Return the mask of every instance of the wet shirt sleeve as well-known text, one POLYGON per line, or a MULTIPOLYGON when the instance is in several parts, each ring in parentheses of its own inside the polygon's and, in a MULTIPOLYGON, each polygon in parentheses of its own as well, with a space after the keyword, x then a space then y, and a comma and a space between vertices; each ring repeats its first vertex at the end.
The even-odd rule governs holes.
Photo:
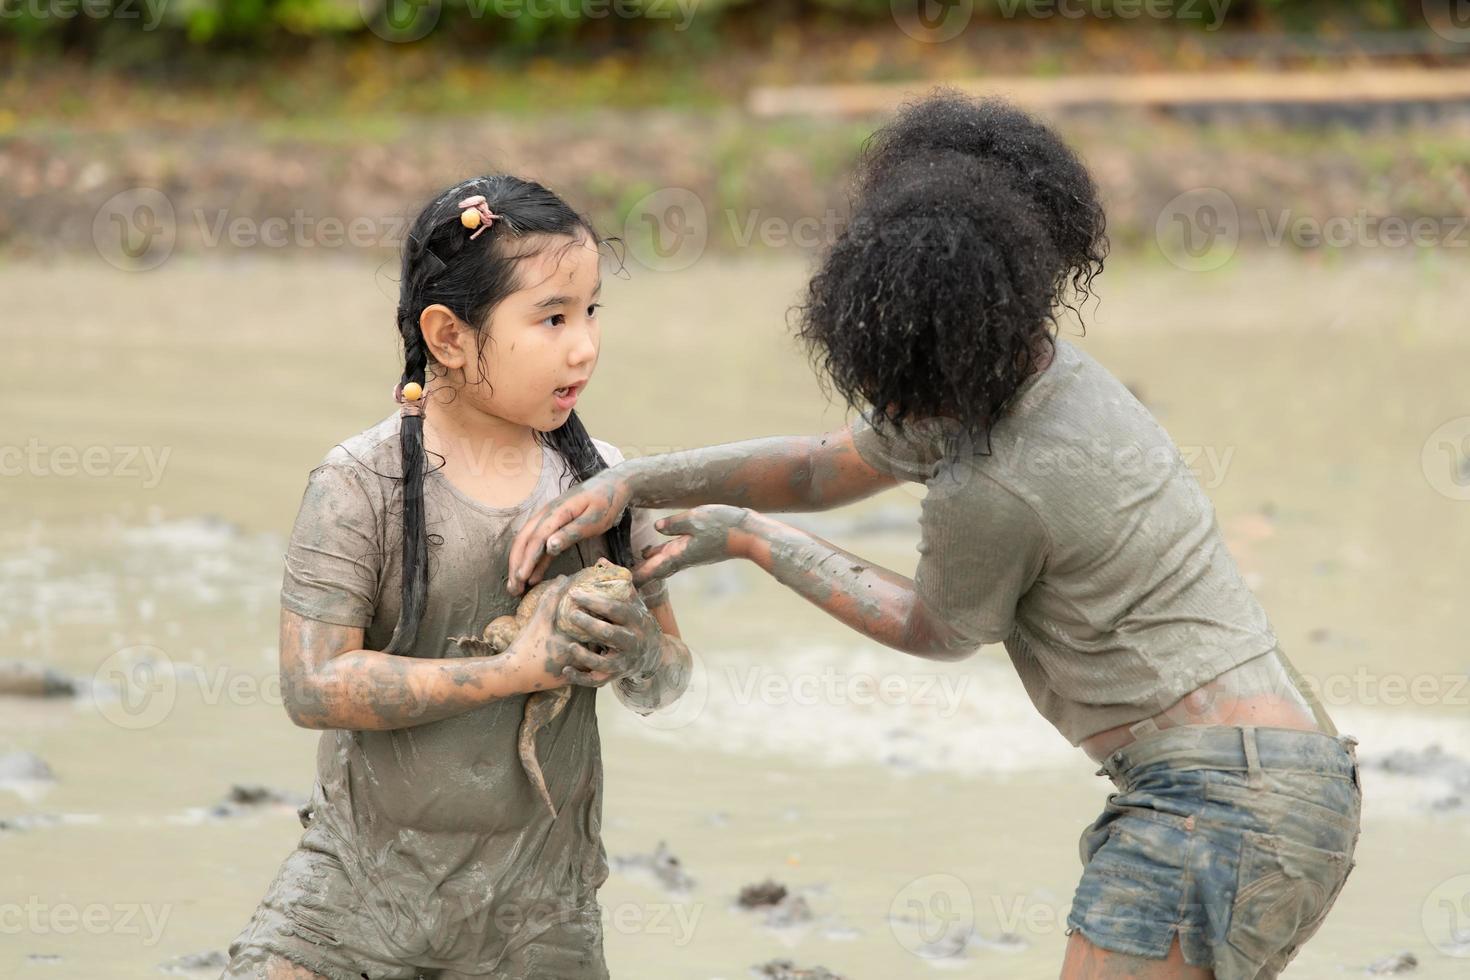
POLYGON ((335 625, 367 627, 373 619, 383 558, 377 516, 370 497, 351 465, 324 464, 311 471, 287 548, 281 596, 282 607, 306 618, 335 625))
POLYGON ((925 607, 956 635, 972 647, 1004 640, 1011 633, 1021 599, 1043 573, 1050 544, 1046 529, 1031 506, 983 471, 983 457, 970 462, 941 466, 941 473, 930 480, 921 518, 920 558, 915 575, 916 590, 925 607))
POLYGON ((900 428, 885 424, 874 427, 874 412, 870 410, 859 415, 851 424, 854 447, 863 460, 880 472, 897 479, 912 482, 926 482, 934 471, 942 455, 941 447, 923 424, 908 424, 900 428))

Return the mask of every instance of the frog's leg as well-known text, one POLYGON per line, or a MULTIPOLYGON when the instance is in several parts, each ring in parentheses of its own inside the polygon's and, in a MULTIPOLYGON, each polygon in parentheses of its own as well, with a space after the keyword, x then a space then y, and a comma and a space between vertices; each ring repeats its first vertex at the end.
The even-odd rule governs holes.
POLYGON ((527 698, 518 739, 519 754, 525 771, 546 805, 553 819, 557 816, 557 810, 550 796, 542 769, 537 756, 535 739, 538 732, 556 718, 565 708, 570 699, 572 687, 561 687, 550 690, 535 692, 527 698))
POLYGON ((463 636, 450 638, 466 655, 477 656, 491 656, 501 654, 508 648, 517 635, 519 627, 514 618, 509 615, 498 617, 485 627, 482 638, 463 636))

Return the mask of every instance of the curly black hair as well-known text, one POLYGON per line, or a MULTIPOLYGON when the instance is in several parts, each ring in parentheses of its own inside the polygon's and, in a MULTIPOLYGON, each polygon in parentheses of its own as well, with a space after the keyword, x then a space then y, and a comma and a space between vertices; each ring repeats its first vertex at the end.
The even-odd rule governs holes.
POLYGON ((1092 177, 1077 156, 1052 129, 1004 100, 973 100, 953 91, 942 90, 906 107, 865 143, 856 177, 852 219, 825 256, 798 311, 797 334, 807 345, 819 370, 854 409, 872 405, 874 421, 881 425, 939 418, 952 420, 974 445, 988 445, 988 432, 1020 385, 1050 353, 1058 308, 1080 306, 1107 257, 1105 218, 1092 177))

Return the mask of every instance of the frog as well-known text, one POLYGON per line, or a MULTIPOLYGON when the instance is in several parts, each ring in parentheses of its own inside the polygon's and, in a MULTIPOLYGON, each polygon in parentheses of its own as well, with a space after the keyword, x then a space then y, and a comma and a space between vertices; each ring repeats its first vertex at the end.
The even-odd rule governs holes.
MULTIPOLYGON (((573 600, 574 595, 592 593, 620 601, 643 603, 633 583, 631 570, 600 557, 596 563, 572 574, 570 585, 562 597, 556 612, 554 627, 561 634, 600 652, 601 648, 570 617, 578 607, 573 600)), ((518 736, 518 753, 524 770, 554 820, 558 812, 551 798, 536 751, 536 734, 561 714, 571 699, 572 686, 567 686, 531 693, 526 700, 518 736)), ((514 613, 498 617, 485 626, 480 637, 463 636, 450 638, 465 656, 491 656, 503 654, 534 615, 544 598, 563 581, 560 577, 537 584, 523 596, 514 613)))

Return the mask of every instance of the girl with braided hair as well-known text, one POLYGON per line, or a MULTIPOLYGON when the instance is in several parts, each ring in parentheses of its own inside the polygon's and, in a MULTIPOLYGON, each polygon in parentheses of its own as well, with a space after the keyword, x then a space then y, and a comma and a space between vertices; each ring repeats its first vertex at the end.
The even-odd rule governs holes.
MULTIPOLYGON (((497 174, 465 181, 439 194, 413 222, 403 253, 397 324, 405 358, 392 415, 338 445, 312 470, 285 557, 280 654, 284 703, 295 724, 321 730, 313 795, 301 811, 304 833, 231 949, 224 977, 389 980, 548 977, 572 980, 606 978, 597 891, 609 872, 600 833, 602 774, 594 689, 611 683, 623 704, 645 714, 676 699, 686 686, 691 662, 661 583, 640 588, 641 604, 575 591, 571 615, 597 651, 556 631, 554 612, 569 583, 555 585, 507 650, 493 657, 463 656, 450 637, 472 635, 518 605, 501 576, 515 532, 537 506, 623 459, 613 445, 591 438, 573 407, 598 363, 601 240, 586 219, 541 184, 497 174), (537 735, 537 751, 557 813, 552 817, 522 770, 516 739, 529 693, 571 685, 568 706, 537 735)), ((570 550, 548 572, 572 572, 605 557, 627 568, 656 537, 645 514, 631 507, 603 533, 570 550)))

